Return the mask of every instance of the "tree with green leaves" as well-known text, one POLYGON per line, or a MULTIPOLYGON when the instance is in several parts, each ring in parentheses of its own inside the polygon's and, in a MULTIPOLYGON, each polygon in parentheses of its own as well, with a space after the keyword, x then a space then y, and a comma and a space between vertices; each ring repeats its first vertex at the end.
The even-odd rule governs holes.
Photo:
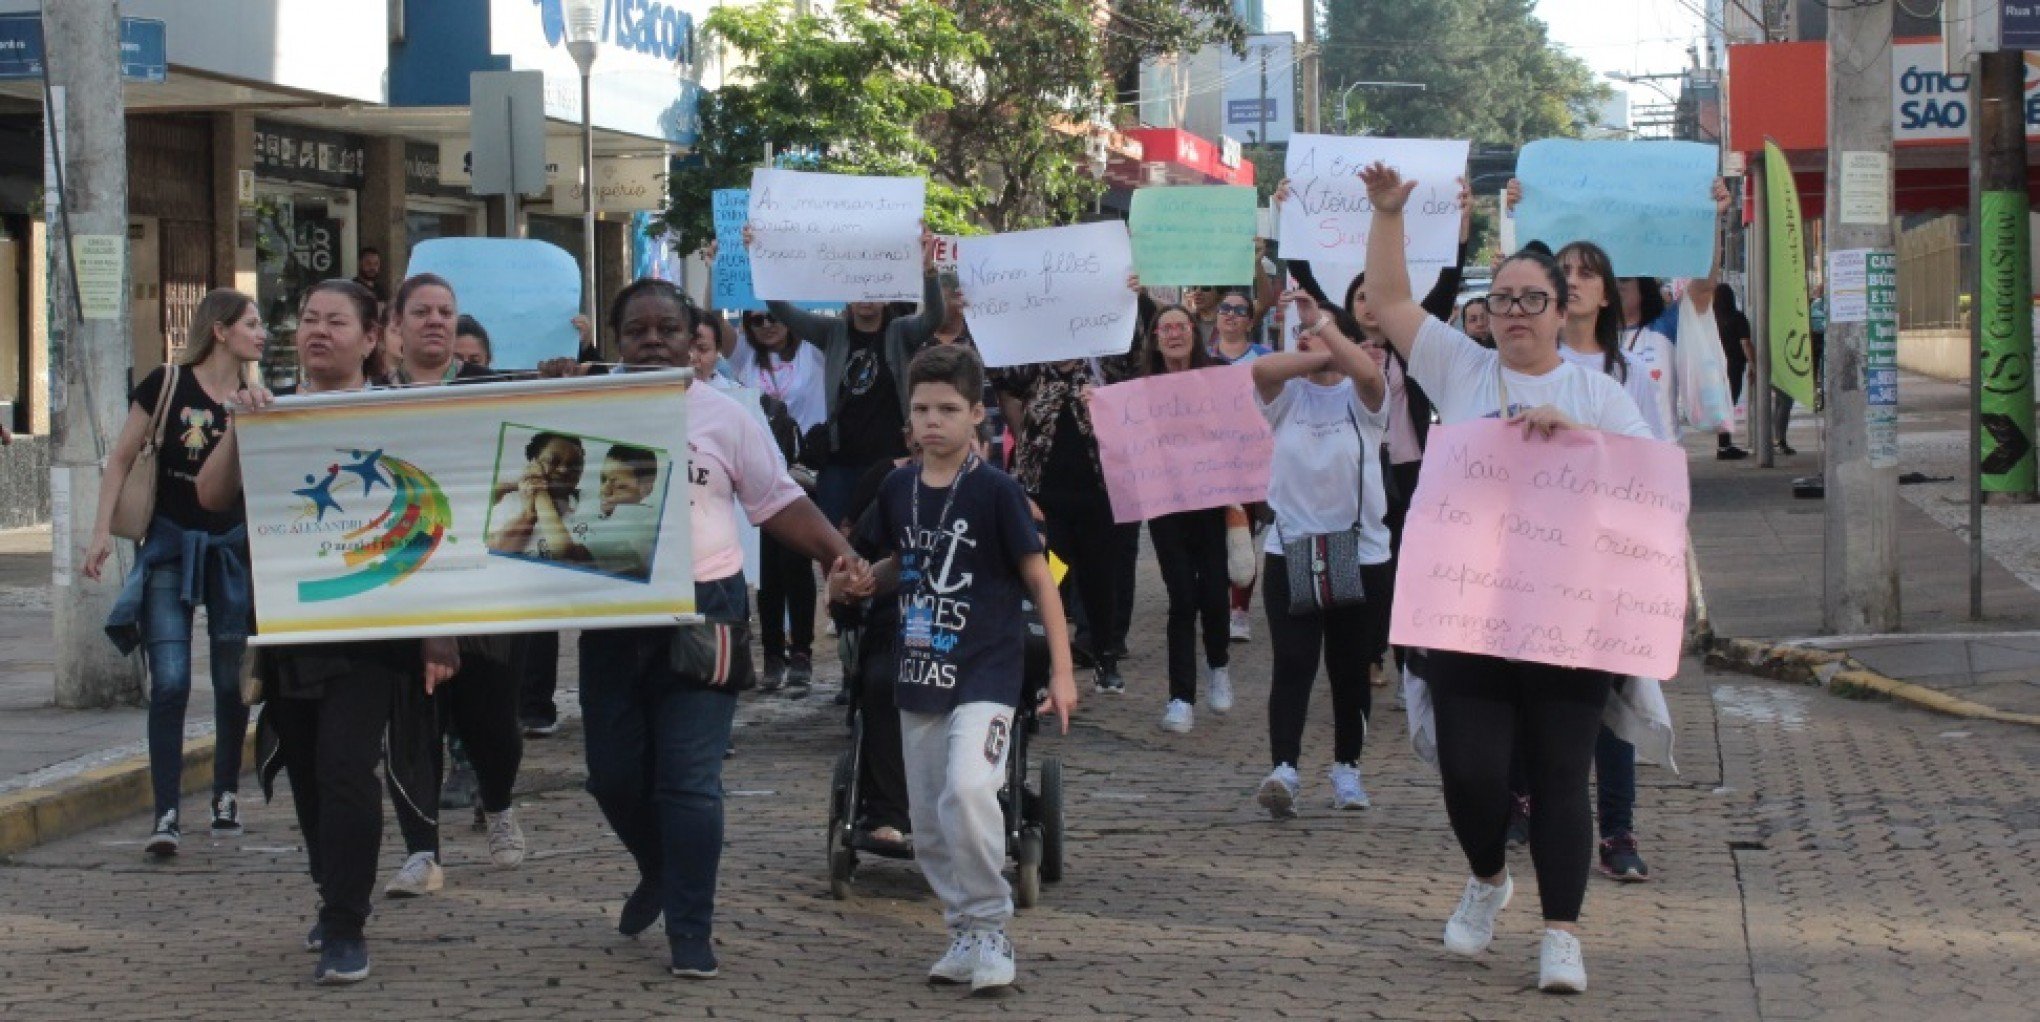
POLYGON ((734 69, 723 86, 701 95, 697 161, 673 174, 667 223, 687 251, 711 237, 710 191, 743 185, 767 152, 797 154, 804 168, 850 173, 928 176, 928 225, 940 233, 999 231, 1069 222, 1091 207, 1100 186, 1088 167, 1082 127, 1110 107, 1113 86, 1150 56, 1212 44, 1240 46, 1244 33, 1227 0, 1114 0, 1105 16, 1093 0, 841 0, 826 13, 801 14, 790 0, 767 0, 754 6, 717 8, 702 24, 709 39, 729 46, 734 69))
POLYGON ((1328 129, 1405 137, 1450 138, 1517 145, 1547 137, 1575 136, 1610 92, 1583 62, 1555 48, 1531 0, 1325 0, 1321 24, 1323 120, 1328 129), (1345 86, 1362 81, 1414 82, 1426 85, 1424 91, 1345 86))

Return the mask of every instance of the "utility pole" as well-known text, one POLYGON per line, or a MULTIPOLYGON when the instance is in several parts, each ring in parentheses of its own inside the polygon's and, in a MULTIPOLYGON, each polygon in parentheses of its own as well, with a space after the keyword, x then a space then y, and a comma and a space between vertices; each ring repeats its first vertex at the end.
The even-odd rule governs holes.
POLYGON ((1829 633, 1891 633, 1900 625, 1900 593, 1897 569, 1897 419, 1895 279, 1896 263, 1892 217, 1892 3, 1876 2, 1831 6, 1828 13, 1829 128, 1825 220, 1832 283, 1844 272, 1860 265, 1869 295, 1862 309, 1838 308, 1831 299, 1825 349, 1825 523, 1823 625, 1829 633))
POLYGON ((1258 141, 1264 154, 1270 151, 1271 147, 1268 135, 1270 119, 1270 98, 1268 76, 1268 60, 1269 46, 1263 45, 1258 47, 1259 57, 1259 97, 1257 110, 1259 125, 1258 141))
POLYGON ((56 157, 46 169, 58 203, 51 203, 49 340, 52 371, 52 602, 55 632, 55 702, 62 707, 100 707, 137 700, 142 692, 138 659, 120 656, 102 630, 120 586, 128 558, 110 560, 100 582, 87 581, 77 570, 97 518, 99 487, 108 448, 124 421, 131 360, 127 218, 127 164, 118 43, 119 23, 115 0, 46 0, 42 14, 49 103, 45 124, 56 157))
POLYGON ((1303 12, 1303 75, 1304 131, 1317 134, 1321 128, 1321 68, 1319 48, 1317 44, 1316 28, 1317 0, 1302 0, 1303 12))

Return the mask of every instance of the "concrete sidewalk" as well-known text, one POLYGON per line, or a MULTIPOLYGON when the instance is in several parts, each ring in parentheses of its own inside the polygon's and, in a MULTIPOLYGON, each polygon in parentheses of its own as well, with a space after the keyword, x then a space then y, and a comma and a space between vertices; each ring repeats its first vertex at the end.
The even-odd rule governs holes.
MULTIPOLYGON (((1917 473, 1933 481, 1903 486, 1897 523, 1901 596, 1901 634, 1865 636, 1823 636, 1821 614, 1825 501, 1794 499, 1792 480, 1821 473, 1821 442, 1808 411, 1801 408, 1789 435, 1799 454, 1779 457, 1775 468, 1759 469, 1757 460, 1718 462, 1705 438, 1693 438, 1691 534, 1710 626, 1718 640, 1747 640, 1719 651, 1730 665, 1824 682, 1845 669, 2016 714, 2040 713, 2040 520, 2040 509, 2029 507, 1986 508, 1983 620, 1970 620, 1966 492, 1966 390, 1908 373, 1901 382, 1901 473, 1917 473)), ((1872 682, 1871 688, 1904 698, 1904 691, 1872 682)))

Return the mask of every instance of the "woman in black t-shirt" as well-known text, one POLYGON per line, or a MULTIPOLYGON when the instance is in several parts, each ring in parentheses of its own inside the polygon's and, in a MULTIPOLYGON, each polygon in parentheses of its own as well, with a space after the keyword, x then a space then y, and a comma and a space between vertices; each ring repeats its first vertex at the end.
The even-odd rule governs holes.
POLYGON ((227 401, 241 388, 246 366, 259 360, 268 337, 252 298, 235 291, 218 288, 201 299, 177 365, 155 369, 132 391, 129 415, 111 450, 102 480, 95 531, 81 567, 85 577, 98 580, 113 549, 111 527, 117 499, 145 444, 157 443, 156 414, 164 401, 152 522, 108 624, 108 633, 124 653, 144 645, 150 674, 148 736, 155 823, 145 851, 160 858, 176 854, 181 834, 179 817, 185 712, 190 692, 193 611, 201 603, 207 608, 217 733, 210 829, 217 836, 241 833, 236 796, 248 715, 239 693, 239 672, 250 624, 252 599, 247 568, 246 534, 241 510, 211 511, 199 505, 194 484, 201 467, 219 443, 228 423, 227 401))

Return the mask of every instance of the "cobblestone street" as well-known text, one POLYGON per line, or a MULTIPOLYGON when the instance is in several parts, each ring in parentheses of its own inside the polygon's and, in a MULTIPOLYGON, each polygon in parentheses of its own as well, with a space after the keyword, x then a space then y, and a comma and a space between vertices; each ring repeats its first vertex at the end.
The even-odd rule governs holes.
MULTIPOLYGON (((845 737, 824 689, 802 704, 748 697, 727 777, 730 821, 718 921, 723 977, 702 984, 667 978, 659 932, 624 940, 612 924, 633 872, 580 783, 579 728, 529 746, 518 801, 533 853, 521 869, 488 868, 481 834, 449 828, 447 890, 424 900, 380 903, 369 931, 375 974, 358 988, 315 989, 300 941, 314 904, 288 805, 251 806, 246 837, 216 844, 198 838, 168 867, 141 861, 142 817, 23 853, 0 870, 0 1016, 8 1019, 451 1018, 1248 1018, 2029 1019, 2040 960, 2040 747, 2030 730, 1961 721, 1688 666, 1672 692, 1684 775, 1643 768, 1638 822, 1656 879, 1633 887, 1595 879, 1584 919, 1592 992, 1575 999, 1537 994, 1534 880, 1520 855, 1514 868, 1521 887, 1490 952, 1474 962, 1448 957, 1438 939, 1465 877, 1431 773, 1411 757, 1401 714, 1381 690, 1366 767, 1376 809, 1335 815, 1324 779, 1328 706, 1321 690, 1306 741, 1304 817, 1273 824, 1249 800, 1265 765, 1266 645, 1235 646, 1241 701, 1230 718, 1201 712, 1192 735, 1159 732, 1160 648, 1136 639, 1128 698, 1088 697, 1073 735, 1036 744, 1069 764, 1069 876, 1015 921, 1021 989, 1003 1000, 977 1001, 921 983, 945 941, 934 902, 909 864, 866 860, 853 901, 830 899, 822 850, 827 771, 845 737)), ((401 856, 387 827, 382 878, 401 856)))

